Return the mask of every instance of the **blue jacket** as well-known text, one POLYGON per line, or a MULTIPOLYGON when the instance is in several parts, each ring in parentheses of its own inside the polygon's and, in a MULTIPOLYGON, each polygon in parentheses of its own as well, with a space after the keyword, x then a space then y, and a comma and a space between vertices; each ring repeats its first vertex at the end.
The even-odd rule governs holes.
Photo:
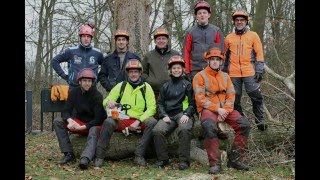
POLYGON ((126 55, 125 55, 122 67, 122 69, 120 69, 120 58, 115 50, 112 54, 110 54, 104 58, 100 71, 98 75, 98 80, 99 78, 100 83, 108 92, 118 83, 126 80, 127 74, 126 76, 125 66, 129 58, 130 59, 136 59, 140 60, 140 58, 136 55, 129 51, 127 51, 126 55))
POLYGON ((97 78, 98 73, 98 69, 99 65, 101 65, 103 61, 103 56, 102 52, 98 49, 91 46, 87 47, 83 47, 82 45, 77 45, 79 46, 70 47, 62 51, 51 60, 51 64, 56 73, 61 77, 67 81, 71 89, 72 88, 76 87, 79 85, 77 81, 77 75, 80 70, 84 68, 91 68, 95 73, 97 78), (66 75, 60 65, 63 61, 68 63, 68 75, 66 75))

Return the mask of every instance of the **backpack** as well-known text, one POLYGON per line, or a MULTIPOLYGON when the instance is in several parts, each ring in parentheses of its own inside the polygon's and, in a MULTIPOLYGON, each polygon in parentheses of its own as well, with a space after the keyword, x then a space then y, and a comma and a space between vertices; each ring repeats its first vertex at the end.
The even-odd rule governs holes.
MULTIPOLYGON (((120 103, 121 97, 122 99, 123 94, 127 81, 123 81, 120 89, 120 94, 116 102, 119 103, 120 103)), ((143 81, 144 86, 141 88, 140 88, 145 104, 144 112, 145 110, 146 112, 146 98, 145 100, 146 86, 144 82, 143 81)))

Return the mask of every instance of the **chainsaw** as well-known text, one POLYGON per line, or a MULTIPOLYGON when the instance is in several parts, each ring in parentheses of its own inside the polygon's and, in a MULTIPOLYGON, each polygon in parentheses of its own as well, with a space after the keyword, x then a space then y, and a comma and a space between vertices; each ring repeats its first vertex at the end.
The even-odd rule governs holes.
POLYGON ((106 110, 108 117, 113 117, 111 118, 118 120, 129 119, 131 118, 127 115, 127 110, 131 109, 131 106, 128 104, 123 104, 117 103, 115 107, 114 108, 110 108, 106 107, 106 110))

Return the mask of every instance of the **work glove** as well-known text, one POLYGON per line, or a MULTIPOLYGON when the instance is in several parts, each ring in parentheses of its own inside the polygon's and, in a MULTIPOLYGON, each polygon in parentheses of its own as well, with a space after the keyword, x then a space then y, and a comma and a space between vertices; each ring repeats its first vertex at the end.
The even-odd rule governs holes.
POLYGON ((256 72, 254 78, 257 83, 260 83, 262 79, 262 73, 256 72))

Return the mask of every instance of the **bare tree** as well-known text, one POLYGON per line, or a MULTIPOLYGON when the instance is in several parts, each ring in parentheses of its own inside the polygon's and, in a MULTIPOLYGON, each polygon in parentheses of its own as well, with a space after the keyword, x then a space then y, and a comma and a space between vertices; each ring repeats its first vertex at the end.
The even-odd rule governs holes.
POLYGON ((266 14, 268 6, 268 4, 270 0, 258 0, 255 16, 253 19, 253 27, 252 29, 257 32, 257 33, 261 39, 262 42, 264 42, 264 35, 263 35, 265 24, 266 14))

